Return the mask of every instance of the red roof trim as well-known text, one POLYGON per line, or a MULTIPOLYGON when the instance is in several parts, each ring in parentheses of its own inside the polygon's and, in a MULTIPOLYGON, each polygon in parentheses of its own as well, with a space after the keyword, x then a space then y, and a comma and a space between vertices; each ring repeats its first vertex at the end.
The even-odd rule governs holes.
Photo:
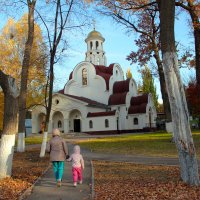
POLYGON ((114 116, 116 112, 116 110, 112 111, 102 112, 90 113, 90 111, 87 115, 88 119, 90 117, 96 117, 109 116, 114 116))

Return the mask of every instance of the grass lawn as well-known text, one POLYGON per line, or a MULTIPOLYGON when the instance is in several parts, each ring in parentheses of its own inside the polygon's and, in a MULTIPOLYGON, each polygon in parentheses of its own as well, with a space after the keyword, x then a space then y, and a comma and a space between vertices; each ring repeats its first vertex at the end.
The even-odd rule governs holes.
MULTIPOLYGON (((26 145, 33 144, 42 144, 43 136, 44 135, 35 135, 37 136, 33 136, 25 138, 25 143, 26 145)), ((48 141, 50 137, 51 136, 48 136, 48 141)))
POLYGON ((160 166, 155 166, 139 165, 128 163, 110 162, 106 162, 94 161, 94 178, 95 200, 132 200, 199 200, 200 194, 200 187, 191 187, 185 184, 180 180, 180 176, 178 167, 160 166))
MULTIPOLYGON (((112 137, 98 138, 79 141, 78 143, 83 147, 90 149, 95 152, 115 153, 120 154, 136 154, 152 156, 177 157, 177 153, 176 149, 175 144, 170 141, 171 139, 171 134, 167 133, 151 133, 141 134, 135 134, 121 135, 117 137, 112 137)), ((193 135, 194 140, 197 153, 197 155, 200 159, 200 132, 194 132, 193 135)))

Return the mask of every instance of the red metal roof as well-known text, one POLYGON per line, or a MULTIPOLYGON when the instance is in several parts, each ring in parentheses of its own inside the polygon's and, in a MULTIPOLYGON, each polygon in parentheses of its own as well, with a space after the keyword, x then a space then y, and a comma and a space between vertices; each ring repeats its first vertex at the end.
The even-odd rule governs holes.
POLYGON ((111 116, 115 115, 116 111, 115 109, 114 111, 100 112, 93 113, 89 112, 87 115, 87 117, 96 117, 107 116, 111 116))
POLYGON ((129 91, 129 85, 130 79, 126 79, 128 80, 119 81, 115 82, 113 86, 113 93, 114 94, 110 95, 108 103, 110 105, 116 105, 125 104, 126 102, 126 96, 129 91))
POLYGON ((110 105, 116 105, 125 104, 126 102, 126 98, 127 92, 123 92, 125 93, 118 93, 110 95, 108 103, 110 105))
POLYGON ((102 79, 103 77, 106 83, 106 89, 109 90, 109 82, 110 78, 113 74, 113 70, 114 64, 110 64, 109 67, 108 67, 101 65, 94 65, 96 70, 96 74, 102 77, 102 79))
POLYGON ((145 94, 140 96, 134 97, 132 97, 131 100, 130 104, 131 104, 128 110, 128 114, 144 113, 146 113, 146 107, 148 103, 148 94, 145 94))
POLYGON ((144 113, 146 113, 146 105, 148 105, 144 103, 144 104, 134 106, 130 106, 128 110, 128 114, 144 113))
POLYGON ((131 100, 130 104, 134 106, 135 105, 139 105, 143 103, 147 103, 146 104, 148 103, 148 94, 144 94, 139 96, 133 97, 132 96, 131 100))
POLYGON ((130 79, 126 79, 128 80, 119 81, 115 82, 113 86, 113 94, 118 93, 130 92, 129 91, 129 85, 130 79))

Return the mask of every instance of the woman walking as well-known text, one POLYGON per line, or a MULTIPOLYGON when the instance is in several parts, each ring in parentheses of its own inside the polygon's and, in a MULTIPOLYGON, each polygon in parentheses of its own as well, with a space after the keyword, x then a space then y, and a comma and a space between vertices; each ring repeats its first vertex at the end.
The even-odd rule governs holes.
POLYGON ((60 135, 60 133, 59 129, 54 129, 52 133, 52 138, 49 142, 47 146, 47 150, 50 154, 50 161, 52 162, 54 174, 56 179, 57 185, 59 188, 61 185, 61 184, 64 168, 64 162, 68 156, 68 149, 64 140, 60 135))

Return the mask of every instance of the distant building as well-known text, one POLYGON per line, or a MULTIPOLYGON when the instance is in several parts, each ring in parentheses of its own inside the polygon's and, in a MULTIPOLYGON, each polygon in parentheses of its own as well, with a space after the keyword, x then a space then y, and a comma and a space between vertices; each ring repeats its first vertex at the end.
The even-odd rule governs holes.
MULTIPOLYGON (((62 90, 53 94, 53 104, 50 117, 49 130, 50 131, 54 128, 58 128, 65 133, 72 132, 101 133, 112 133, 134 131, 150 128, 154 128, 156 125, 156 119, 157 115, 155 107, 152 100, 151 94, 138 95, 136 82, 133 78, 125 80, 123 71, 119 64, 115 63, 108 65, 107 64, 105 53, 103 49, 103 45, 105 40, 100 33, 94 30, 89 33, 85 41, 87 44, 87 50, 85 60, 76 65, 69 77, 69 79, 62 90)), ((42 123, 45 119, 45 110, 43 106, 37 106, 32 109, 32 129, 33 133, 39 132, 42 123)))

